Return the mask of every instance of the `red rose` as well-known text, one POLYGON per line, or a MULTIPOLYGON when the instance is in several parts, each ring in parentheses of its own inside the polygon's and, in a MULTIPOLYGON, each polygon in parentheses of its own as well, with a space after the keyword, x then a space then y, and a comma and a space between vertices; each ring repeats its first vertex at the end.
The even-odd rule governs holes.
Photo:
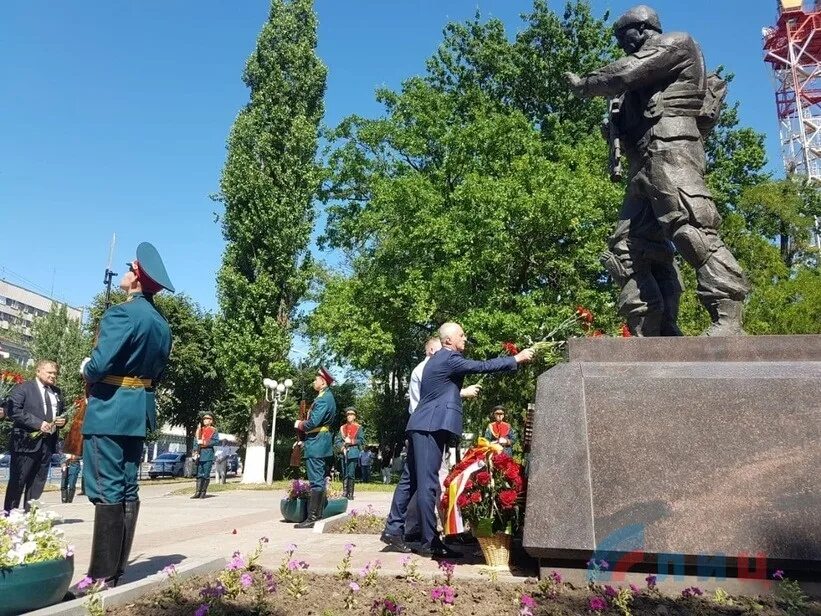
POLYGON ((479 491, 475 491, 470 494, 470 499, 472 503, 480 503, 482 499, 482 495, 479 491))
POLYGON ((522 492, 524 485, 523 478, 519 475, 512 480, 513 482, 513 486, 516 491, 520 493, 522 492))
POLYGON ((465 490, 472 490, 474 486, 474 482, 471 480, 467 480, 464 487, 465 490))
POLYGON ((498 468, 503 469, 514 460, 508 455, 504 453, 497 453, 493 454, 491 459, 494 466, 498 468))
POLYGON ((470 503, 470 501, 467 495, 463 493, 457 498, 457 506, 461 508, 465 507, 466 506, 470 503))
POLYGON ((518 499, 518 495, 516 491, 511 489, 507 489, 499 492, 499 501, 503 509, 510 509, 514 507, 518 499))
POLYGON ((490 473, 486 471, 480 471, 475 475, 476 483, 481 486, 486 486, 490 483, 491 477, 490 473))
POLYGON ((513 464, 509 464, 505 470, 504 473, 505 478, 513 482, 520 474, 520 470, 517 466, 513 464))

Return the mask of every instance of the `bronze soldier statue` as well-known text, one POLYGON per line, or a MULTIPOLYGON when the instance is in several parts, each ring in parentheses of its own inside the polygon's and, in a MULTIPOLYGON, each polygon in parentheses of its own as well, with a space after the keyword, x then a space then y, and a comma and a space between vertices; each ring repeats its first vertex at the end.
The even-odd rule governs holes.
MULTIPOLYGON (((609 139, 619 138, 629 163, 628 186, 619 219, 603 259, 606 269, 620 286, 619 311, 635 336, 665 336, 682 335, 676 323, 682 286, 670 241, 685 260, 695 268, 698 282, 697 295, 713 319, 706 335, 721 336, 744 334, 741 323, 743 301, 749 290, 740 266, 716 232, 722 221, 704 179, 705 167, 704 139, 717 121, 727 84, 715 74, 708 75, 700 47, 688 33, 663 33, 657 12, 643 4, 626 11, 614 24, 615 37, 626 56, 582 77, 572 73, 565 74, 574 93, 583 97, 606 96, 618 101, 611 108, 609 139)), ((614 181, 620 175, 611 168, 614 181)))

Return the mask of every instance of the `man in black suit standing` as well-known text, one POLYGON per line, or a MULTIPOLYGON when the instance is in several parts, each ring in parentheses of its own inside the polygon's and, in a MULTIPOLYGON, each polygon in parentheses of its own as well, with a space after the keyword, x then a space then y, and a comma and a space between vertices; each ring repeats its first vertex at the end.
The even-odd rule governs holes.
POLYGON ((51 455, 57 451, 58 430, 65 425, 64 405, 60 390, 56 385, 58 366, 54 361, 40 360, 36 367, 36 377, 17 386, 12 390, 8 407, 9 418, 14 422, 11 443, 11 457, 8 482, 4 502, 4 511, 20 507, 21 498, 27 511, 29 501, 39 499, 48 477, 51 455))

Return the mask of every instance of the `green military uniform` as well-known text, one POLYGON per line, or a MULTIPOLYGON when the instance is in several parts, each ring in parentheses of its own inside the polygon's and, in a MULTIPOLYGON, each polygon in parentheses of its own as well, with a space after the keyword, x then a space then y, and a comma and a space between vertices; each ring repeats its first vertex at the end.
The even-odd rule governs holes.
MULTIPOLYGON (((197 454, 197 489, 192 498, 204 498, 210 481, 210 475, 215 456, 213 447, 219 443, 219 435, 213 424, 211 426, 203 427, 201 440, 195 443, 197 454)), ((202 418, 209 417, 213 422, 213 417, 209 414, 205 414, 202 418)))
MULTIPOLYGON (((336 447, 342 451, 344 476, 343 482, 344 488, 344 496, 350 500, 354 500, 355 473, 361 450, 361 446, 365 444, 365 429, 354 421, 351 423, 344 423, 339 429, 336 435, 335 442, 336 447), (345 443, 346 438, 350 440, 350 444, 345 443)), ((346 410, 346 417, 351 414, 355 415, 355 411, 352 407, 346 410)))
POLYGON ((325 504, 325 477, 329 459, 333 459, 333 440, 331 431, 336 415, 336 402, 329 388, 334 379, 324 369, 320 369, 318 376, 322 378, 327 385, 318 394, 310 408, 307 420, 299 422, 299 429, 305 432, 305 438, 303 444, 303 456, 305 460, 307 477, 311 488, 311 492, 308 510, 308 518, 302 523, 295 525, 300 528, 310 528, 316 520, 321 519, 325 504))
POLYGON ((61 503, 72 503, 76 489, 76 483, 81 471, 81 457, 72 454, 69 454, 62 464, 61 483, 61 503))
POLYGON ((174 290, 158 252, 151 244, 143 243, 137 249, 137 258, 121 282, 132 291, 127 302, 109 308, 103 315, 96 345, 81 371, 90 387, 87 409, 83 426, 84 450, 83 476, 86 494, 95 507, 94 537, 88 575, 95 579, 106 579, 116 584, 128 560, 139 510, 137 479, 146 433, 156 428, 155 388, 167 365, 171 348, 171 333, 168 324, 153 304, 153 294, 162 289, 174 290), (133 292, 135 281, 140 281, 143 292, 133 292))

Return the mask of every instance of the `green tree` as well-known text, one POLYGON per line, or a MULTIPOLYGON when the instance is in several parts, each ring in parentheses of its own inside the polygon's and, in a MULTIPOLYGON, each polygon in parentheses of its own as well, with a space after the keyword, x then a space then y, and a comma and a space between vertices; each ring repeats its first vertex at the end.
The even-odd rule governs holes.
MULTIPOLYGON (((598 133, 602 102, 571 102, 562 74, 582 62, 592 67, 611 53, 610 31, 602 21, 591 18, 587 2, 570 3, 563 18, 556 17, 537 1, 525 31, 509 42, 499 21, 450 24, 425 76, 407 79, 399 93, 380 88, 376 96, 385 106, 385 116, 372 120, 350 116, 333 132, 325 197, 328 204, 328 227, 321 244, 343 252, 348 272, 326 274, 318 306, 310 318, 309 329, 336 358, 370 374, 379 412, 389 433, 400 430, 407 416, 405 396, 410 369, 422 358, 422 345, 440 323, 451 318, 462 322, 474 342, 471 355, 481 358, 501 354, 501 342, 539 339, 583 304, 602 314, 601 326, 615 332, 620 324, 612 313, 613 290, 603 276, 599 258, 620 202, 621 190, 606 179, 606 148, 598 133), (534 58, 541 58, 537 77, 532 77, 534 58)), ((478 431, 486 419, 486 406, 503 400, 522 408, 533 397, 536 371, 546 368, 543 363, 512 378, 488 379, 482 402, 466 406, 466 427, 478 431)))
POLYGON ((89 354, 92 342, 91 337, 80 320, 70 317, 66 306, 62 304, 52 303, 51 310, 43 316, 36 319, 32 326, 32 353, 35 360, 48 359, 56 361, 60 369, 59 383, 68 409, 73 401, 84 395, 84 382, 79 372, 79 367, 83 358, 89 354))
POLYGON ((264 419, 268 406, 262 397, 262 378, 286 372, 296 306, 304 295, 313 272, 308 249, 314 214, 312 202, 321 180, 321 169, 315 160, 327 72, 316 53, 317 23, 312 0, 272 0, 270 13, 245 68, 243 79, 250 91, 250 100, 236 118, 228 142, 228 154, 217 199, 223 203, 222 230, 227 243, 217 283, 221 313, 216 322, 218 363, 240 404, 252 410, 248 442, 249 446, 265 444, 264 419))

